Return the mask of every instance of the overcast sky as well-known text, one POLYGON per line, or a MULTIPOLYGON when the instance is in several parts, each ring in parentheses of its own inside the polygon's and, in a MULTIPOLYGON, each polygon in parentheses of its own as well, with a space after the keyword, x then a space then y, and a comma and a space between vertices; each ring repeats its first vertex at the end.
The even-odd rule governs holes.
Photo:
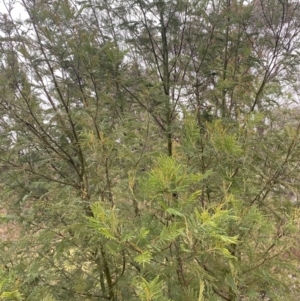
MULTIPOLYGON (((16 1, 16 2, 13 7, 14 7, 11 13, 14 19, 25 19, 27 15, 21 4, 20 5, 19 1, 16 1)), ((3 14, 7 13, 7 5, 4 4, 8 2, 7 0, 0 0, 0 10, 1 14, 3 14)))

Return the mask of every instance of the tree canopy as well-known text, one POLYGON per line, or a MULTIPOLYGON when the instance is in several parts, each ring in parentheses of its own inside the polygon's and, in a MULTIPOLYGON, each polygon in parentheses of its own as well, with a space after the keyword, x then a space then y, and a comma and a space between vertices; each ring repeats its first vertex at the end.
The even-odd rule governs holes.
POLYGON ((2 235, 0 242, 0 300, 61 301, 69 300, 154 301, 212 301, 297 300, 300 293, 299 279, 299 193, 300 121, 298 105, 300 46, 300 5, 297 1, 253 0, 88 0, 84 1, 2 0, 6 12, 0 14, 0 202, 2 235), (15 17, 15 10, 21 8, 24 13, 19 19, 15 17))

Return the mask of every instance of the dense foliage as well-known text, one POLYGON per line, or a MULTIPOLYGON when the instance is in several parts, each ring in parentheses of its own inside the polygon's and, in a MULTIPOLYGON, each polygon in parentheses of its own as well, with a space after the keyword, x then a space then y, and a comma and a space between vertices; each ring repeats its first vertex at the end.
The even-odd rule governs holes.
POLYGON ((72 300, 208 301, 297 300, 300 293, 298 240, 299 220, 298 196, 299 192, 300 123, 297 106, 300 23, 300 4, 286 0, 239 0, 96 0, 76 1, 12 0, 1 2, 6 9, 0 20, 0 169, 0 192, 1 226, 6 232, 0 240, 0 300, 59 301, 72 300), (15 17, 15 11, 21 7, 21 17, 15 17))

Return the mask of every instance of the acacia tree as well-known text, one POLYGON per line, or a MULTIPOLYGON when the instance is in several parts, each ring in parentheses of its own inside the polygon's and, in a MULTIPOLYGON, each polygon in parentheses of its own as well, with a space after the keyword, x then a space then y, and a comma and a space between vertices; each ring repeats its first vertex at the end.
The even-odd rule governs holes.
POLYGON ((289 200, 289 190, 298 193, 299 122, 289 124, 279 120, 280 114, 270 114, 276 96, 287 102, 284 92, 297 86, 293 76, 296 71, 299 12, 298 4, 281 3, 278 7, 270 2, 216 1, 84 1, 76 3, 69 1, 23 1, 22 5, 28 16, 27 20, 17 21, 11 15, 12 5, 1 20, 1 161, 1 202, 7 211, 6 222, 14 222, 20 234, 19 239, 1 244, 2 269, 9 279, 16 277, 24 300, 232 300, 297 299, 299 288, 297 281, 297 267, 292 246, 296 240, 297 209, 289 200))

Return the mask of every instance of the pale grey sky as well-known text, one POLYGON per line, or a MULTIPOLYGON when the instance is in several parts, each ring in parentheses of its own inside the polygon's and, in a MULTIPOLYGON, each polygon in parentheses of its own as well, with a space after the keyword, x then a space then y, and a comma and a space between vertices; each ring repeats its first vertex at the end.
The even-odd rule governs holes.
MULTIPOLYGON (((28 16, 26 12, 23 8, 19 1, 13 1, 14 2, 13 8, 11 12, 12 17, 15 19, 24 19, 28 16)), ((3 14, 7 13, 8 3, 12 1, 9 0, 0 0, 0 10, 1 14, 3 14)))

